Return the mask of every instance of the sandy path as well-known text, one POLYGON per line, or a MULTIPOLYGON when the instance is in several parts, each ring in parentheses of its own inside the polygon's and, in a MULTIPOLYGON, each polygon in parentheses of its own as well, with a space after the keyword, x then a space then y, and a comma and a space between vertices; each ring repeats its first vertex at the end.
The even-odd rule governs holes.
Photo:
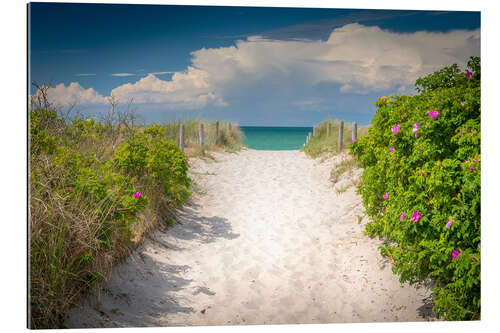
POLYGON ((337 193, 328 180, 334 159, 322 163, 309 159, 299 151, 263 151, 247 150, 236 154, 215 154, 216 162, 192 160, 194 176, 201 190, 181 212, 181 222, 165 233, 158 231, 123 264, 114 269, 109 282, 103 286, 99 298, 91 296, 71 312, 67 321, 67 327, 93 327, 273 324, 392 321, 428 321, 430 290, 400 284, 376 248, 381 243, 364 236, 358 218, 362 213, 361 200, 352 187, 342 193, 337 193))

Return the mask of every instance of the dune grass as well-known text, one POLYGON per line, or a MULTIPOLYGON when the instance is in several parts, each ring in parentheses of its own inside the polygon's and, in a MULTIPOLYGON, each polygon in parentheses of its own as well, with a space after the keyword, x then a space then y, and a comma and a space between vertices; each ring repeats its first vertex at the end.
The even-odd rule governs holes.
POLYGON ((187 173, 189 167, 187 157, 207 155, 212 150, 235 151, 242 147, 242 133, 235 124, 228 131, 226 123, 220 123, 219 138, 215 139, 215 121, 204 121, 206 146, 200 149, 198 129, 201 120, 192 119, 184 121, 186 131, 185 152, 178 150, 179 122, 148 125, 135 125, 132 116, 112 114, 98 120, 64 116, 45 106, 30 110, 29 193, 29 274, 28 307, 30 328, 61 328, 66 314, 80 297, 106 279, 113 265, 122 260, 155 229, 170 226, 175 218, 175 210, 189 198, 193 185, 187 173))
POLYGON ((243 133, 236 123, 231 123, 231 130, 228 122, 219 122, 219 132, 216 139, 216 121, 196 119, 188 119, 188 120, 169 122, 163 125, 165 129, 165 135, 168 140, 173 140, 177 146, 179 145, 180 125, 184 123, 185 129, 185 152, 188 157, 201 156, 208 154, 209 151, 219 151, 234 152, 240 150, 243 146, 243 133), (204 145, 203 150, 200 146, 199 127, 201 122, 204 126, 204 145))
MULTIPOLYGON (((309 156, 313 158, 317 158, 326 154, 330 155, 334 155, 338 153, 337 149, 339 133, 340 121, 327 119, 316 126, 316 135, 304 146, 300 150, 305 152, 309 156), (330 133, 328 134, 327 128, 330 123, 330 133)), ((348 149, 352 135, 352 123, 344 123, 343 142, 342 151, 348 149)), ((358 125, 357 134, 358 138, 366 134, 368 127, 358 125)))

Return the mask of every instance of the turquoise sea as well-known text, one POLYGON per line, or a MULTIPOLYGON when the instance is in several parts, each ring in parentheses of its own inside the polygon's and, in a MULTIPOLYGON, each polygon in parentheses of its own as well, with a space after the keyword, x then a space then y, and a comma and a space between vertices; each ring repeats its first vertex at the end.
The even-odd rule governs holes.
POLYGON ((251 149, 262 150, 298 150, 305 142, 308 133, 313 131, 313 127, 258 127, 242 126, 240 127, 244 134, 244 144, 251 149))

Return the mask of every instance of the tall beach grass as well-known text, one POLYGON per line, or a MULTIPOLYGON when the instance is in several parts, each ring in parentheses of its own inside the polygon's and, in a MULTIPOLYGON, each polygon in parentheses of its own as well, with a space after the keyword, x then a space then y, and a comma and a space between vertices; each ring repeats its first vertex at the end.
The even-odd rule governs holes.
MULTIPOLYGON (((315 126, 316 128, 316 133, 309 142, 300 149, 305 152, 309 157, 316 158, 326 154, 331 155, 338 153, 338 145, 340 122, 339 120, 332 120, 328 119, 315 126), (330 125, 330 131, 328 134, 328 125, 330 125)), ((352 123, 344 123, 342 151, 348 149, 352 135, 352 123)), ((357 131, 357 137, 359 138, 367 133, 368 127, 366 126, 358 126, 357 131)))
POLYGON ((199 156, 211 150, 235 151, 242 147, 242 133, 234 123, 230 131, 226 123, 220 123, 219 138, 215 138, 215 121, 204 121, 206 145, 202 150, 199 146, 199 125, 203 120, 192 119, 184 121, 185 129, 185 149, 182 153, 178 148, 180 121, 149 126, 134 124, 134 117, 129 114, 112 111, 98 120, 91 118, 85 120, 78 116, 70 117, 55 111, 48 105, 39 105, 30 110, 29 167, 29 274, 28 307, 30 328, 62 328, 67 311, 84 295, 107 277, 113 265, 123 260, 153 230, 171 225, 176 216, 175 212, 191 195, 187 156, 199 156))

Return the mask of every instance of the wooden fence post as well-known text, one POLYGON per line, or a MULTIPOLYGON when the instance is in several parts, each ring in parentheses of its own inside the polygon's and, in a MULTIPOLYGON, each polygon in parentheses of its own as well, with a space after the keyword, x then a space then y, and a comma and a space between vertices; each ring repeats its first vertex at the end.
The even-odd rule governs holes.
POLYGON ((184 151, 184 143, 185 129, 184 124, 180 124, 179 144, 179 149, 182 151, 184 151))
POLYGON ((215 128, 215 144, 219 143, 218 142, 219 134, 219 121, 216 121, 215 128))
POLYGON ((317 126, 314 126, 313 129, 313 137, 316 137, 317 135, 317 126))
POLYGON ((338 151, 341 152, 343 145, 343 135, 344 125, 344 121, 340 121, 339 133, 338 144, 338 151))
POLYGON ((357 140, 357 124, 355 121, 352 125, 352 140, 355 141, 357 140))
POLYGON ((227 127, 228 125, 228 131, 231 132, 231 127, 232 129, 231 125, 231 121, 230 123, 229 121, 227 127))
POLYGON ((330 134, 330 130, 331 124, 329 120, 327 123, 327 136, 331 135, 330 134))
POLYGON ((203 149, 204 143, 204 130, 203 123, 200 123, 199 128, 200 147, 202 149, 203 149))

